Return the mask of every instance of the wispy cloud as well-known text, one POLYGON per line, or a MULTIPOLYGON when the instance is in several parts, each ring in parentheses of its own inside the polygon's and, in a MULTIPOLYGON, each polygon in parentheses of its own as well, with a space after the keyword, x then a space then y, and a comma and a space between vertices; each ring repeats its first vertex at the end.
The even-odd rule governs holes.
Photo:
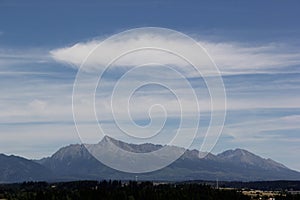
MULTIPOLYGON (((228 42, 217 43, 206 41, 196 41, 206 49, 218 66, 222 74, 258 73, 271 72, 275 70, 284 70, 286 66, 291 66, 300 64, 300 54, 299 49, 285 44, 273 43, 262 45, 256 45, 228 42)), ((152 47, 161 46, 172 49, 183 49, 189 52, 191 57, 197 57, 197 51, 183 40, 172 36, 154 35, 144 33, 125 38, 116 40, 111 40, 102 47, 96 54, 103 54, 108 58, 112 59, 122 48, 133 49, 138 46, 152 47)), ((94 40, 86 42, 78 43, 72 46, 55 49, 50 52, 51 55, 56 61, 70 63, 73 67, 78 68, 89 54, 93 50, 97 51, 97 46, 104 40, 94 40)), ((180 60, 173 55, 160 53, 153 51, 146 50, 144 51, 140 51, 125 58, 120 60, 117 64, 122 67, 138 65, 142 63, 148 63, 154 60, 158 60, 162 63, 185 68, 187 63, 180 60)), ((89 70, 90 70, 97 65, 97 67, 103 67, 107 64, 105 60, 99 60, 96 56, 92 56, 84 63, 90 67, 89 70)), ((203 66, 203 71, 208 73, 211 71, 203 66)))
POLYGON ((269 141, 273 139, 284 141, 288 141, 295 140, 295 138, 290 138, 289 135, 290 130, 300 130, 300 125, 299 123, 300 119, 300 115, 287 115, 289 116, 277 117, 273 116, 267 119, 252 119, 245 122, 238 123, 225 126, 224 133, 229 135, 233 137, 236 142, 257 141, 269 141), (280 135, 276 134, 269 134, 273 131, 279 131, 283 134, 280 135))
POLYGON ((43 49, 36 49, 33 48, 29 49, 17 49, 19 50, 13 49, 0 49, 0 69, 15 66, 22 64, 24 68, 25 63, 26 64, 38 63, 39 64, 46 63, 51 61, 51 58, 47 52, 49 50, 43 49))

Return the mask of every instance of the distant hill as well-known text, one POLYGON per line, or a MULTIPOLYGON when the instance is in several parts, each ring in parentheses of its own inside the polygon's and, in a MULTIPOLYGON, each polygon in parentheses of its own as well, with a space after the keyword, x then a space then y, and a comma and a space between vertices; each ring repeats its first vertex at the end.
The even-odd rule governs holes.
POLYGON ((44 166, 30 160, 21 157, 10 155, 12 156, 3 155, 5 154, 0 154, 0 183, 3 182, 10 182, 31 181, 36 181, 43 180, 47 179, 48 180, 52 178, 53 176, 52 171, 44 166))
MULTIPOLYGON (((295 171, 290 169, 285 166, 270 159, 264 159, 248 151, 241 149, 229 150, 217 155, 209 153, 205 158, 199 158, 199 152, 196 150, 186 150, 182 148, 173 146, 168 147, 171 155, 174 151, 185 152, 181 157, 169 166, 155 172, 139 174, 134 174, 120 172, 110 168, 101 163, 91 155, 84 145, 80 144, 73 144, 60 149, 50 157, 44 158, 40 160, 32 161, 20 157, 0 155, 0 182, 13 182, 27 180, 54 180, 58 181, 63 180, 98 180, 105 179, 132 180, 138 175, 139 180, 158 180, 177 181, 200 180, 214 180, 218 179, 224 181, 251 181, 284 180, 300 180, 300 172, 295 171)), ((142 153, 154 151, 162 148, 162 146, 148 143, 146 144, 130 144, 108 137, 104 137, 99 143, 89 145, 90 150, 102 148, 106 150, 102 153, 108 156, 112 156, 114 151, 110 150, 112 143, 127 151, 142 153)))

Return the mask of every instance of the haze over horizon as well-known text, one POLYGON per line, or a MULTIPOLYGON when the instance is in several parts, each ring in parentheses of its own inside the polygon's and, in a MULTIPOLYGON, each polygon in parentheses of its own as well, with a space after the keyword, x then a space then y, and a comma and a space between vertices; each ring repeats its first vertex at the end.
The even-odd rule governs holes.
MULTIPOLYGON (((93 1, 86 3, 75 0, 72 4, 58 1, 44 2, 31 0, 24 2, 12 0, 0 2, 0 89, 1 95, 0 102, 0 153, 19 155, 33 159, 49 156, 63 146, 81 142, 74 125, 72 110, 72 95, 75 78, 82 62, 95 45, 113 35, 129 29, 144 27, 159 27, 182 32, 204 47, 219 68, 225 86, 227 99, 226 119, 222 134, 212 152, 217 153, 236 148, 246 149, 260 156, 273 159, 293 169, 300 171, 299 157, 300 153, 300 41, 299 11, 300 3, 296 1, 290 1, 283 3, 271 1, 262 1, 241 2, 230 1, 218 3, 214 1, 203 3, 196 1, 192 3, 175 1, 156 2, 140 1, 130 1, 126 3, 114 1, 93 1)), ((97 115, 106 133, 114 138, 131 143, 143 143, 166 144, 177 130, 180 116, 173 94, 155 84, 137 90, 134 100, 130 105, 134 122, 143 128, 153 121, 153 129, 139 132, 140 136, 149 136, 150 132, 155 130, 163 118, 163 112, 155 107, 149 117, 148 112, 149 107, 158 102, 168 108, 168 117, 161 135, 148 140, 135 138, 123 134, 115 125, 110 113, 111 108, 107 102, 112 87, 128 68, 148 59, 150 54, 171 64, 188 79, 199 100, 200 108, 200 131, 190 148, 199 149, 203 140, 203 132, 208 128, 210 115, 207 102, 208 96, 203 78, 195 75, 185 64, 170 56, 156 55, 150 51, 118 61, 103 77, 103 88, 97 87, 96 100, 97 115)), ((177 94, 186 95, 187 91, 167 70, 155 71, 158 66, 154 64, 143 72, 137 71, 121 87, 130 88, 134 81, 155 78, 156 82, 166 81, 175 87, 177 94)), ((133 35, 134 40, 122 40, 122 45, 128 47, 153 41, 161 45, 169 45, 166 35, 153 39, 153 35, 145 33, 133 35)), ((127 127, 129 121, 125 118, 124 105, 120 98, 118 114, 122 126, 127 127)), ((105 54, 110 57, 120 46, 119 41, 112 41, 106 48, 105 54)), ((188 112, 187 116, 191 118, 194 108, 189 98, 181 99, 188 112)), ((91 121, 83 116, 81 120, 87 131, 86 135, 94 131, 91 121)), ((187 44, 179 38, 174 37, 171 44, 175 47, 183 47, 187 44)), ((208 70, 204 69, 204 77, 215 76, 208 70)), ((191 127, 185 126, 183 131, 189 137, 191 127)), ((224 111, 221 104, 215 104, 216 111, 224 111)), ((93 59, 88 68, 93 73, 93 59)))

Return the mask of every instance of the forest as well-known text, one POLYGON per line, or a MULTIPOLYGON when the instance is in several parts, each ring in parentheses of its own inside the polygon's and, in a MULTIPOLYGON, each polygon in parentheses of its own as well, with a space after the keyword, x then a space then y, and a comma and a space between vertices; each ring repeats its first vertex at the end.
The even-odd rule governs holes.
MULTIPOLYGON (((38 200, 42 199, 45 200, 77 200, 81 199, 88 200, 104 199, 111 200, 109 199, 128 200, 150 200, 154 199, 158 200, 163 199, 170 199, 174 200, 179 199, 190 199, 225 200, 244 200, 257 199, 241 193, 241 190, 235 189, 218 189, 210 185, 194 183, 164 183, 142 182, 130 181, 126 182, 116 181, 107 181, 85 181, 63 182, 56 183, 38 182, 27 182, 16 184, 4 184, 0 185, 0 199, 15 200, 38 200)), ((284 194, 276 196, 276 200, 285 199, 300 199, 299 195, 284 194)))

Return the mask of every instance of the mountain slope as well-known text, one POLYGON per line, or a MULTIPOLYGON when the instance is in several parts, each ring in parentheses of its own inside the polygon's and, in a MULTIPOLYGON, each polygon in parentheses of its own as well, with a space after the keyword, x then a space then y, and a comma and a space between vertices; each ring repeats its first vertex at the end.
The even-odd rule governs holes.
POLYGON ((80 144, 75 144, 64 147, 60 149, 54 154, 50 157, 39 160, 38 163, 46 167, 52 171, 58 179, 63 180, 68 180, 89 179, 106 179, 106 173, 112 174, 114 171, 108 168, 93 157, 85 147, 84 145, 80 144))
MULTIPOLYGON (((300 173, 296 171, 289 169, 285 166, 270 159, 264 159, 248 151, 241 149, 229 150, 217 155, 209 153, 203 158, 199 158, 199 151, 195 150, 186 150, 182 148, 174 146, 166 146, 151 144, 130 144, 108 137, 104 137, 99 143, 86 145, 80 144, 75 144, 64 147, 60 149, 50 157, 44 158, 40 160, 33 161, 23 158, 15 156, 7 156, 0 153, 0 182, 17 182, 35 180, 56 181, 92 179, 94 180, 107 179, 133 180, 138 174, 139 180, 167 180, 171 181, 194 180, 208 180, 241 181, 276 180, 300 180, 300 173), (143 153, 155 151, 163 147, 168 149, 167 154, 163 154, 161 158, 174 155, 176 153, 184 153, 181 157, 173 163, 165 168, 151 173, 135 174, 119 172, 104 165, 91 155, 86 146, 91 150, 109 157, 115 157, 115 159, 131 159, 125 155, 122 158, 116 157, 117 151, 113 145, 117 146, 124 150, 139 153, 143 153)), ((133 164, 141 164, 146 165, 150 163, 139 163, 137 162, 133 164)))
MULTIPOLYGON (((289 169, 283 165, 270 159, 265 159, 245 150, 239 149, 234 150, 229 150, 217 155, 209 154, 204 158, 199 158, 199 152, 196 150, 188 150, 176 161, 167 167, 163 169, 150 173, 138 174, 140 179, 149 180, 194 180, 198 179, 209 180, 226 180, 233 181, 276 180, 300 180, 300 173, 289 169)), ((124 173, 114 170, 104 165, 92 156, 83 145, 71 145, 61 149, 52 156, 38 162, 53 171, 56 175, 65 179, 124 179, 133 179, 137 174, 124 173)), ((101 154, 112 157, 117 153, 111 146, 111 142, 115 145, 127 151, 142 153, 155 151, 162 147, 161 145, 147 144, 129 144, 109 137, 105 137, 98 144, 88 145, 88 149, 97 150, 101 149, 101 154)), ((175 152, 182 152, 185 150, 179 147, 169 146, 170 155, 175 152)), ((125 157, 121 159, 129 159, 125 157)))
POLYGON ((51 179, 53 175, 51 171, 45 167, 33 161, 20 157, 11 155, 12 156, 3 155, 5 154, 0 154, 0 182, 13 182, 30 181, 45 180, 45 179, 49 180, 51 179))
POLYGON ((265 159, 258 156, 248 151, 241 149, 237 149, 233 150, 228 150, 224 152, 217 155, 218 158, 226 162, 236 163, 237 164, 241 165, 257 166, 263 169, 270 170, 277 170, 288 169, 287 167, 281 164, 276 162, 271 159, 265 159))

